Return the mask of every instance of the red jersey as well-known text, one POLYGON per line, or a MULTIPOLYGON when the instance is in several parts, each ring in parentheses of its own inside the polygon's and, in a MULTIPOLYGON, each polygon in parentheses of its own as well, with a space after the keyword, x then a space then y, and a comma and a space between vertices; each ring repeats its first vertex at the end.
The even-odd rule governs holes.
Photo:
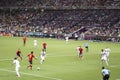
POLYGON ((47 44, 45 43, 43 43, 43 48, 46 49, 47 44))
POLYGON ((21 51, 19 50, 15 53, 18 55, 22 54, 21 53, 21 51))
POLYGON ((33 61, 31 60, 35 57, 34 54, 28 54, 28 57, 29 61, 33 61))
POLYGON ((79 49, 80 54, 82 54, 83 50, 84 49, 80 48, 79 49))
POLYGON ((23 40, 24 41, 26 41, 26 37, 24 35, 23 40))

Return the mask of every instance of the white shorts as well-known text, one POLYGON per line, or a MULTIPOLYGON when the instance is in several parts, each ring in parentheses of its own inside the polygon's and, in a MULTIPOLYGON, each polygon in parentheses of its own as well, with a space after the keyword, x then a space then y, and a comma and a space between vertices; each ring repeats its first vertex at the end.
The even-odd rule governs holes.
POLYGON ((107 60, 107 57, 102 57, 101 60, 107 60))
POLYGON ((34 46, 37 46, 37 43, 34 43, 34 46))
POLYGON ((45 56, 41 56, 41 60, 45 60, 45 56))

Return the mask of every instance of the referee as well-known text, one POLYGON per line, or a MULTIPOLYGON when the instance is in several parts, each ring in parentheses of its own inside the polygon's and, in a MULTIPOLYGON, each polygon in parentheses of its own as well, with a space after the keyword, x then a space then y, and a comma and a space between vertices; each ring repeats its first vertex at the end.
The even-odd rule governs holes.
POLYGON ((104 68, 106 67, 102 67, 102 70, 103 80, 109 80, 110 74, 110 70, 106 69, 104 68))

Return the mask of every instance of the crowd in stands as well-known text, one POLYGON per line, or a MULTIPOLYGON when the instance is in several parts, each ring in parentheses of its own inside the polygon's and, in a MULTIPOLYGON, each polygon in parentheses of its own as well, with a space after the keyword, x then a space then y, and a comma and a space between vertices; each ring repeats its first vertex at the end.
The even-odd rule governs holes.
POLYGON ((63 37, 67 34, 69 34, 69 37, 76 35, 77 35, 82 39, 88 39, 90 38, 85 38, 87 35, 87 37, 103 36, 107 36, 106 40, 114 40, 113 37, 117 38, 118 40, 116 41, 119 41, 120 33, 120 10, 119 12, 120 5, 120 1, 118 0, 11 0, 1 0, 0 3, 0 35, 4 35, 4 33, 8 35, 9 33, 15 36, 20 36, 24 34, 22 33, 26 34, 30 32, 34 32, 36 34, 40 34, 53 35, 57 38, 65 38, 63 37), (41 33, 36 33, 39 32, 41 33))
POLYGON ((9 0, 0 0, 0 6, 3 7, 22 7, 20 8, 25 7, 29 8, 33 7, 38 8, 43 8, 58 9, 74 9, 78 8, 76 9, 83 8, 98 8, 102 7, 107 8, 115 8, 113 9, 118 8, 120 7, 120 1, 118 0, 11 0, 13 1, 9 0))
POLYGON ((5 10, 1 10, 0 17, 0 31, 3 32, 14 34, 20 34, 20 32, 40 32, 48 34, 52 34, 62 36, 62 38, 63 38, 65 34, 72 34, 77 33, 79 37, 83 33, 86 35, 91 35, 104 36, 115 37, 119 37, 120 35, 120 15, 118 10, 114 10, 110 9, 106 10, 107 9, 96 10, 92 9, 88 10, 84 9, 78 10, 46 10, 42 12, 41 10, 36 10, 32 9, 28 10, 25 9, 21 10, 11 10, 13 11, 5 10), (83 29, 85 30, 82 30, 83 29))

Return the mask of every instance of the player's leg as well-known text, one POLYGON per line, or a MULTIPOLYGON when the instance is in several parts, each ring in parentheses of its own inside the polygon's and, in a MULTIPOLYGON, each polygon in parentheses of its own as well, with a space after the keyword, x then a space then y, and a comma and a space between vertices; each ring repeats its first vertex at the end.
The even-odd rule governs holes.
POLYGON ((66 40, 66 44, 68 44, 68 40, 66 40))
POLYGON ((25 41, 23 41, 23 45, 25 46, 25 41))
POLYGON ((43 48, 46 53, 46 47, 43 48))
POLYGON ((20 54, 19 56, 22 61, 22 56, 20 54))
POLYGON ((40 62, 42 65, 43 61, 43 56, 41 56, 41 60, 40 62))
POLYGON ((104 59, 104 60, 107 66, 108 66, 108 61, 106 56, 104 59))
POLYGON ((106 65, 108 66, 108 62, 109 61, 105 60, 106 65))
POLYGON ((45 56, 43 56, 42 59, 42 64, 45 60, 45 56))
POLYGON ((79 58, 82 59, 83 55, 82 57, 82 53, 79 53, 79 58))
POLYGON ((87 48, 87 53, 88 51, 88 46, 87 48))
POLYGON ((24 47, 26 45, 26 41, 24 40, 23 44, 24 42, 24 47))
POLYGON ((106 78, 107 77, 103 76, 103 80, 106 80, 106 78))
POLYGON ((104 61, 103 57, 102 56, 101 61, 102 66, 104 61))
POLYGON ((32 64, 30 64, 30 68, 32 71, 32 64))
POLYGON ((42 55, 39 57, 41 57, 40 62, 42 65, 42 55))
POLYGON ((107 54, 107 59, 109 62, 109 51, 107 54))
POLYGON ((32 61, 29 61, 30 64, 26 67, 29 68, 32 70, 32 61))
POLYGON ((34 48, 38 47, 37 46, 36 42, 35 44, 34 42, 34 48))
POLYGON ((80 52, 79 54, 79 59, 80 57, 80 52))
POLYGON ((109 75, 107 75, 106 78, 106 80, 109 80, 109 75))
POLYGON ((42 58, 40 62, 42 65, 43 61, 42 58))
POLYGON ((32 71, 32 61, 30 61, 30 68, 32 71))
POLYGON ((19 78, 20 76, 19 71, 19 67, 16 67, 16 74, 19 78))
POLYGON ((83 58, 83 54, 81 52, 80 57, 82 60, 83 58))
POLYGON ((22 57, 20 55, 20 57, 22 61, 22 57))
POLYGON ((103 80, 108 80, 109 79, 109 75, 105 75, 105 79, 103 80))

